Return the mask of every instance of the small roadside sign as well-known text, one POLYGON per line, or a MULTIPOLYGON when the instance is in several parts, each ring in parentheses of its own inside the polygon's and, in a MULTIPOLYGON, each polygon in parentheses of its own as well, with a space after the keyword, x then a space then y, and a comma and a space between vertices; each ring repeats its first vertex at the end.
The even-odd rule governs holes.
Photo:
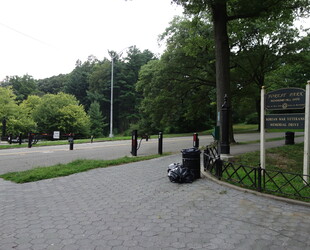
POLYGON ((54 131, 53 135, 53 139, 60 139, 60 131, 54 131))

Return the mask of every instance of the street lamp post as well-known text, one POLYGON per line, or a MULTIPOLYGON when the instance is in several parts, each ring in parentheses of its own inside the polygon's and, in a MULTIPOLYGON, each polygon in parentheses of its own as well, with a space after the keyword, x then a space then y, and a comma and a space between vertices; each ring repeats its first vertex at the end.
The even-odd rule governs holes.
POLYGON ((131 47, 127 47, 121 50, 121 51, 117 53, 112 53, 114 52, 108 51, 108 52, 111 58, 111 95, 110 112, 110 132, 109 136, 111 139, 114 135, 113 134, 113 97, 114 79, 114 59, 122 53, 125 49, 129 48, 131 47))
POLYGON ((113 91, 114 85, 113 87, 114 81, 113 83, 114 79, 114 60, 115 56, 112 56, 110 53, 111 59, 111 95, 110 112, 110 132, 109 137, 112 138, 113 136, 113 91))

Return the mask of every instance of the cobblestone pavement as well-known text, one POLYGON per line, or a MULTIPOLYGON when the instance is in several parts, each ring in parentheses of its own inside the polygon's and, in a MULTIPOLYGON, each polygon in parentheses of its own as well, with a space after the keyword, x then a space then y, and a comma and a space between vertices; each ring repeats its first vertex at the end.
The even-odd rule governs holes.
POLYGON ((69 249, 137 249, 256 249, 310 249, 310 207, 278 201, 222 186, 206 178, 202 178, 191 184, 176 184, 169 181, 166 175, 167 166, 171 163, 181 161, 180 154, 147 161, 90 171, 65 177, 24 184, 16 184, 0 179, 0 249, 69 249))

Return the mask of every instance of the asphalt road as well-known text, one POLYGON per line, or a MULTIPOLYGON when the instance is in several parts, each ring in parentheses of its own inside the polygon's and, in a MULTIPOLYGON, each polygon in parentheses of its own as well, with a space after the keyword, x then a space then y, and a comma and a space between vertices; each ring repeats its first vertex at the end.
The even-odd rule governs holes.
MULTIPOLYGON (((119 158, 125 156, 131 156, 131 141, 108 141, 110 142, 105 142, 78 144, 74 144, 74 150, 69 150, 69 145, 53 146, 49 146, 28 148, 10 149, 0 150, 0 174, 15 171, 22 171, 39 166, 48 166, 60 163, 67 163, 77 159, 102 159, 106 160, 119 158)), ((163 152, 172 152, 179 153, 183 149, 192 147, 193 143, 192 137, 164 138, 163 141, 163 152)), ((148 141, 143 140, 140 148, 138 151, 138 156, 156 154, 158 153, 158 138, 153 138, 148 141)), ((235 139, 239 142, 258 140, 259 138, 259 133, 252 134, 240 134, 235 136, 235 139)), ((199 136, 200 145, 209 145, 213 140, 212 136, 199 136)), ((284 136, 284 133, 269 133, 265 138, 279 137, 284 136)))

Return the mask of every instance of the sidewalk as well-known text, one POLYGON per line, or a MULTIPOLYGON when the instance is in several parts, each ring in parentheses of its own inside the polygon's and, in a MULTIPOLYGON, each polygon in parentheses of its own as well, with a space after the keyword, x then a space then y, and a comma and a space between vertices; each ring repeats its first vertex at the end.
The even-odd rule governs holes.
MULTIPOLYGON (((310 228, 310 207, 278 201, 222 186, 206 178, 202 178, 190 184, 172 184, 167 177, 167 168, 170 163, 182 161, 181 153, 147 161, 94 170, 65 177, 24 184, 16 184, 0 179, 0 249, 63 249, 67 250, 129 249, 135 250, 146 249, 182 249, 186 250, 191 249, 293 249, 298 250, 310 248, 309 236, 310 228)), ((232 152, 237 151, 239 146, 232 146, 232 152)), ((243 145, 243 150, 250 149, 249 145, 243 145)))

